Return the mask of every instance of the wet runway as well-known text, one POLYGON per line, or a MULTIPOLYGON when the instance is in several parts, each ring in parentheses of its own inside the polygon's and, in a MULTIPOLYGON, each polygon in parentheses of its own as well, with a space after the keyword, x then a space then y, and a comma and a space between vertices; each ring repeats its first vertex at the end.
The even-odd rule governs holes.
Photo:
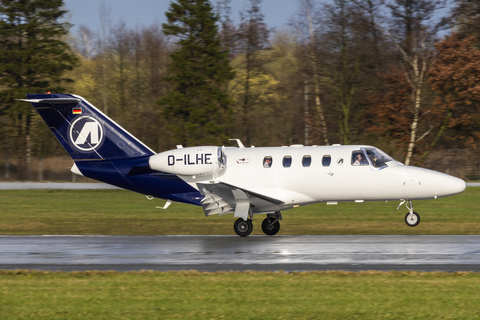
POLYGON ((143 270, 188 270, 192 269, 204 271, 255 270, 278 271, 339 270, 372 270, 465 271, 480 271, 480 236, 405 236, 250 236, 246 238, 235 236, 0 236, 0 269, 26 269, 71 271, 76 270, 113 270, 120 271, 143 270))

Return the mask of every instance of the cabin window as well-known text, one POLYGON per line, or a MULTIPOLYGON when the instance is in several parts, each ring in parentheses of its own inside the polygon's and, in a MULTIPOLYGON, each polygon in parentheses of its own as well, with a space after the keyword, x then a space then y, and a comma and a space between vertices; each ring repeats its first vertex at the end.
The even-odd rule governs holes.
POLYGON ((322 164, 325 168, 326 167, 330 166, 331 162, 331 156, 329 155, 324 155, 326 156, 323 156, 322 160, 322 164))
POLYGON ((362 151, 358 150, 352 152, 352 160, 351 164, 354 166, 365 166, 369 164, 367 159, 366 159, 365 155, 362 151))
POLYGON ((290 156, 285 156, 283 159, 283 167, 287 167, 286 168, 291 166, 292 162, 292 157, 290 156))
POLYGON ((266 156, 265 158, 264 156, 263 164, 264 168, 270 168, 272 166, 273 160, 271 156, 266 156))
POLYGON ((311 164, 312 159, 310 155, 305 155, 302 160, 302 163, 303 167, 309 167, 311 164))

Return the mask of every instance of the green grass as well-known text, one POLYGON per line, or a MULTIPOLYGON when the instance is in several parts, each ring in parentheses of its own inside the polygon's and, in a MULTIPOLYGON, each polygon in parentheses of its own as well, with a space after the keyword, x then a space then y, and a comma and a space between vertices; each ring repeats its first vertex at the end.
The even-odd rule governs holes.
MULTIPOLYGON (((176 203, 172 204, 167 210, 156 209, 155 206, 163 206, 164 202, 158 199, 149 201, 142 195, 122 190, 1 190, 0 195, 0 234, 7 235, 69 234, 84 235, 94 234, 113 235, 186 235, 233 234, 234 215, 204 217, 202 208, 176 203)), ((421 214, 421 224, 413 229, 404 223, 405 207, 397 211, 398 202, 340 203, 335 206, 328 206, 324 203, 317 204, 284 211, 279 234, 288 235, 397 234, 480 234, 480 188, 470 187, 463 193, 455 196, 433 200, 414 202, 415 210, 421 214)), ((254 217, 254 230, 252 234, 262 234, 261 223, 265 216, 261 215, 254 217)))
POLYGON ((57 273, 18 271, 0 271, 0 319, 7 319, 480 319, 480 297, 478 290, 480 283, 480 273, 466 273, 368 272, 351 273, 341 272, 313 272, 305 273, 237 272, 213 273, 187 272, 148 272, 130 273, 96 272, 57 273))
MULTIPOLYGON (((479 273, 360 272, 356 273, 338 272, 280 273, 264 272, 154 272, 122 273, 97 271, 64 273, 32 271, 0 271, 0 319, 480 319, 479 273)), ((25 191, 0 191, 0 234, 210 234, 233 234, 233 215, 205 218, 201 208, 174 203, 166 210, 155 209, 155 205, 164 205, 160 200, 149 201, 139 194, 118 190, 29 190, 25 191)), ((409 228, 402 222, 407 209, 396 210, 398 202, 344 203, 334 206, 318 204, 285 211, 280 234, 480 234, 480 188, 468 188, 465 192, 456 196, 435 200, 415 202, 416 210, 421 213, 422 221, 417 228, 409 228)), ((254 222, 254 234, 262 234, 260 226, 263 216, 256 216, 254 222)))

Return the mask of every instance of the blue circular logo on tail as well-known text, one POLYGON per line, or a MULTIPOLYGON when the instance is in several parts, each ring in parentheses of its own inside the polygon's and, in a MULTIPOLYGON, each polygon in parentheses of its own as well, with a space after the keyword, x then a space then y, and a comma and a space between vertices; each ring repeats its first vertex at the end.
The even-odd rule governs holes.
POLYGON ((78 151, 83 152, 90 152, 100 147, 104 140, 104 133, 103 126, 95 118, 88 116, 82 116, 75 119, 72 123, 69 130, 69 138, 70 142, 78 151))

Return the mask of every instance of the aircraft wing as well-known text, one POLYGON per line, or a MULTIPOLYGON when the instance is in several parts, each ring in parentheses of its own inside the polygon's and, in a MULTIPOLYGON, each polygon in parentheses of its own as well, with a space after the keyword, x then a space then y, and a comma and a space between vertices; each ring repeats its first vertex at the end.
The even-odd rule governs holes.
POLYGON ((218 183, 210 184, 197 183, 200 193, 206 197, 202 200, 202 206, 206 216, 218 214, 220 216, 227 213, 234 213, 236 217, 247 219, 250 209, 255 212, 260 212, 277 211, 279 205, 283 204, 282 200, 276 199, 222 182, 218 183))

